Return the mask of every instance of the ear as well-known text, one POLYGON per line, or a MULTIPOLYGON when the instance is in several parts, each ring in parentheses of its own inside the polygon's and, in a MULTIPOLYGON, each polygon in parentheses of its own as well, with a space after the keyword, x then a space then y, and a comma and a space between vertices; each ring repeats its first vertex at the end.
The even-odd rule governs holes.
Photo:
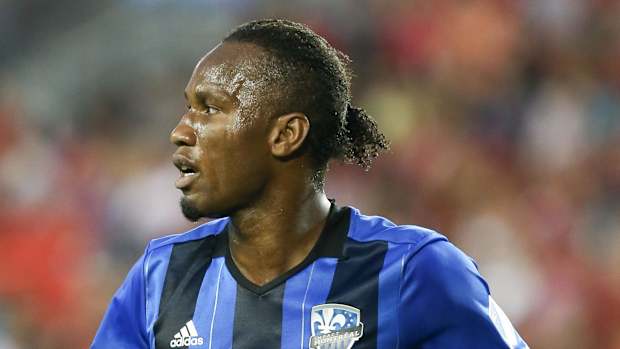
POLYGON ((277 157, 285 157, 289 156, 302 147, 303 143, 307 136, 310 128, 310 124, 308 118, 302 113, 295 112, 279 116, 275 119, 269 132, 269 142, 272 154, 277 157))

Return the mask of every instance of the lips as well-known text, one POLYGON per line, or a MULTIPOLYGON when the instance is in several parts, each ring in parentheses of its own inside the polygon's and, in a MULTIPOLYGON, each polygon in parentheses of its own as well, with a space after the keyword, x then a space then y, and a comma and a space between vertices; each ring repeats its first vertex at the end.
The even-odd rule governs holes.
POLYGON ((179 154, 173 154, 173 164, 178 168, 180 172, 180 176, 175 182, 176 188, 181 189, 185 189, 189 187, 197 178, 199 176, 199 172, 195 163, 195 162, 184 156, 179 154))

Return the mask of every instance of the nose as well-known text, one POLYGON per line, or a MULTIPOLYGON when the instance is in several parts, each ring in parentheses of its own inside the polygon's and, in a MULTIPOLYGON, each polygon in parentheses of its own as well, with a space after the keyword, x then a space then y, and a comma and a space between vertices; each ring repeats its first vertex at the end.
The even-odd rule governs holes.
POLYGON ((177 126, 171 131, 170 138, 170 142, 178 147, 183 146, 194 146, 196 143, 196 136, 192 127, 188 125, 181 120, 177 126))

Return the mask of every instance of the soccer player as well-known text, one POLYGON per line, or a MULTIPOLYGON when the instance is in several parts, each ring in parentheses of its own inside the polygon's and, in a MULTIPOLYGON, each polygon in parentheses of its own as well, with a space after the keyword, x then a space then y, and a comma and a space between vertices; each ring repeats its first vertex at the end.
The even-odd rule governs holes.
POLYGON ((187 219, 216 218, 186 233, 152 240, 112 299, 91 348, 383 348, 528 348, 495 302, 472 260, 438 233, 418 226, 397 225, 382 217, 365 215, 353 207, 342 207, 326 197, 323 188, 328 161, 335 158, 368 166, 373 158, 389 146, 373 120, 361 109, 351 106, 349 59, 304 25, 284 20, 259 20, 238 27, 199 61, 185 90, 188 108, 169 138, 178 147, 172 160, 181 172, 175 186, 182 191, 181 208, 187 219))

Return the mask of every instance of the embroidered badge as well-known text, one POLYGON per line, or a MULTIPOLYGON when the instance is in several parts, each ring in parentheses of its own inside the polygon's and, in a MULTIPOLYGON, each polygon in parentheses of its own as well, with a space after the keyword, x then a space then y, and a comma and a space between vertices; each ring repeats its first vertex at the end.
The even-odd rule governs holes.
POLYGON ((323 304, 312 307, 311 315, 311 326, 310 349, 324 349, 337 348, 350 349, 353 345, 363 334, 363 325, 360 321, 360 310, 351 306, 340 304, 323 304))

